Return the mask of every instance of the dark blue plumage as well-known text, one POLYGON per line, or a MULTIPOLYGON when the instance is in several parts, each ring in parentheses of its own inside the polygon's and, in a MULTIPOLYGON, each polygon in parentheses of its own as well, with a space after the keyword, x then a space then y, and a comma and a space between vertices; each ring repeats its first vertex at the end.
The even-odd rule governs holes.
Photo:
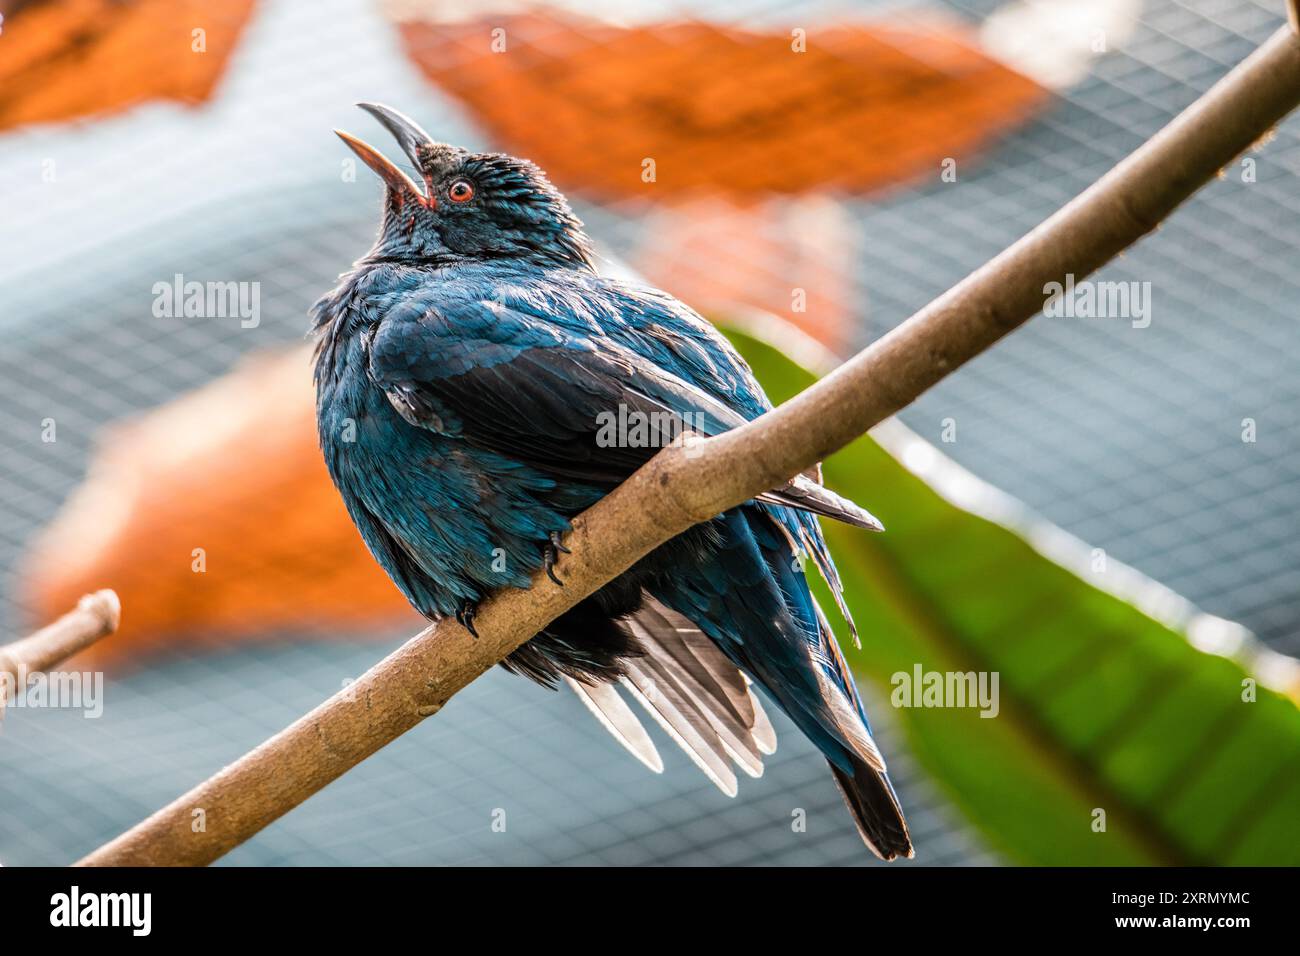
MULTIPOLYGON (((329 471, 370 550, 416 608, 431 618, 455 614, 471 628, 475 604, 501 586, 525 587, 543 565, 552 573, 567 520, 592 504, 650 458, 657 448, 598 439, 600 416, 618 410, 683 416, 697 430, 716 433, 758 416, 771 406, 743 360, 704 319, 664 292, 603 277, 593 270, 586 239, 561 194, 527 161, 436 144, 407 118, 383 107, 366 106, 395 136, 414 165, 422 187, 366 144, 339 134, 387 183, 382 229, 376 246, 316 307, 318 428, 329 471)), ((621 680, 725 791, 735 792, 729 759, 750 773, 759 773, 769 730, 739 671, 759 686, 826 755, 868 846, 886 859, 911 854, 911 842, 852 680, 803 575, 799 555, 810 555, 839 597, 839 583, 813 511, 871 528, 871 517, 803 476, 672 540, 556 621, 509 657, 504 666, 548 685, 566 679, 627 747, 654 767, 659 756, 608 683, 621 680)))

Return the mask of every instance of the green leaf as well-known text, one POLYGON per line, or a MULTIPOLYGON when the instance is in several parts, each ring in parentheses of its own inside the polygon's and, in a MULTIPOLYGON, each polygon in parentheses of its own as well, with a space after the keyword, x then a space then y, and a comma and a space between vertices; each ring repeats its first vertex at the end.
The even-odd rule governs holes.
MULTIPOLYGON (((1259 686, 1254 701, 1245 700, 1251 677, 1238 660, 1203 652, 1188 642, 1187 628, 1226 628, 1246 656, 1259 645, 1234 626, 1200 615, 1175 596, 1112 561, 1094 571, 1083 546, 968 477, 1004 513, 997 522, 956 506, 870 438, 862 438, 824 462, 826 484, 880 516, 888 531, 875 535, 823 521, 864 647, 856 652, 838 624, 837 631, 853 668, 893 698, 904 673, 997 672, 999 707, 996 717, 981 717, 978 707, 899 707, 897 712, 917 758, 999 851, 1018 863, 1061 865, 1218 864, 1296 865, 1300 859, 1300 714, 1292 700, 1259 686), (1119 596, 1120 592, 1164 610, 1165 624, 1119 596), (1084 557, 1073 571, 1044 555, 1043 550, 1084 557), (1105 832, 1093 830, 1097 810, 1105 812, 1105 832)), ((727 331, 775 402, 784 401, 812 383, 814 376, 771 347, 743 333, 727 331)), ((914 452, 943 464, 949 477, 965 474, 894 422, 889 446, 911 464, 914 452)), ((818 600, 831 607, 823 587, 818 600)))

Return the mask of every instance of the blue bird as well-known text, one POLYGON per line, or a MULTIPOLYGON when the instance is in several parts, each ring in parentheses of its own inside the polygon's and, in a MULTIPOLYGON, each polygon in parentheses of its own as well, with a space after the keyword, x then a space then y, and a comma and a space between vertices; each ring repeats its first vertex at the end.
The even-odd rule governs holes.
MULTIPOLYGON (((329 472, 369 549, 416 609, 433 620, 453 615, 473 633, 475 606, 502 586, 525 587, 540 568, 561 584, 556 567, 570 520, 622 482, 682 429, 713 435, 761 415, 772 406, 744 361, 707 321, 666 292, 598 275, 581 223, 538 167, 525 160, 437 143, 407 117, 382 105, 360 104, 392 134, 414 168, 415 179, 366 143, 342 131, 337 134, 386 183, 382 222, 374 248, 314 308, 318 429, 329 472)), ((818 567, 850 625, 840 583, 816 515, 881 531, 867 511, 823 488, 814 469, 671 540, 559 618, 509 656, 503 666, 549 687, 566 682, 621 743, 654 771, 664 767, 653 743, 617 688, 628 691, 725 793, 736 794, 735 767, 757 777, 776 739, 753 687, 760 688, 824 754, 867 846, 884 860, 913 856, 909 832, 851 675, 802 571, 807 557, 818 567)))

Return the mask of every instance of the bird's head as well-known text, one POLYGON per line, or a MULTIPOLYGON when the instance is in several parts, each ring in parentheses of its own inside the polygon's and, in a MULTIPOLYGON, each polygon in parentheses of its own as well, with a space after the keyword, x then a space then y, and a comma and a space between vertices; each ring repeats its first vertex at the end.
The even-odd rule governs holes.
POLYGON ((415 179, 369 144, 343 131, 334 131, 386 184, 384 218, 374 254, 393 258, 442 261, 451 260, 522 259, 575 267, 591 267, 589 243, 564 197, 533 162, 498 153, 474 153, 460 147, 435 142, 426 132, 402 113, 378 104, 362 103, 357 105, 375 117, 391 133, 414 168, 415 179))

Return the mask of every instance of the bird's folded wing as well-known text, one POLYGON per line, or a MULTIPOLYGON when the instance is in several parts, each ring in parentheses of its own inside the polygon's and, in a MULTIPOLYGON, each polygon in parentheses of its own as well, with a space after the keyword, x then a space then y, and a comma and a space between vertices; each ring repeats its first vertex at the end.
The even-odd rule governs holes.
POLYGON ((807 511, 872 531, 884 531, 883 524, 873 515, 855 503, 839 495, 801 474, 780 488, 758 495, 757 500, 807 511))
MULTIPOLYGON (((614 342, 566 337, 542 325, 536 317, 515 313, 494 303, 492 328, 475 333, 475 322, 459 322, 433 309, 392 315, 381 324, 370 346, 370 371, 397 411, 412 424, 462 438, 553 475, 612 487, 625 479, 684 431, 711 437, 746 423, 747 417, 706 391, 614 342)), ((760 496, 759 500, 813 513, 879 531, 882 524, 866 511, 802 474, 760 496)), ((484 303, 460 303, 462 311, 485 308, 484 303)))

